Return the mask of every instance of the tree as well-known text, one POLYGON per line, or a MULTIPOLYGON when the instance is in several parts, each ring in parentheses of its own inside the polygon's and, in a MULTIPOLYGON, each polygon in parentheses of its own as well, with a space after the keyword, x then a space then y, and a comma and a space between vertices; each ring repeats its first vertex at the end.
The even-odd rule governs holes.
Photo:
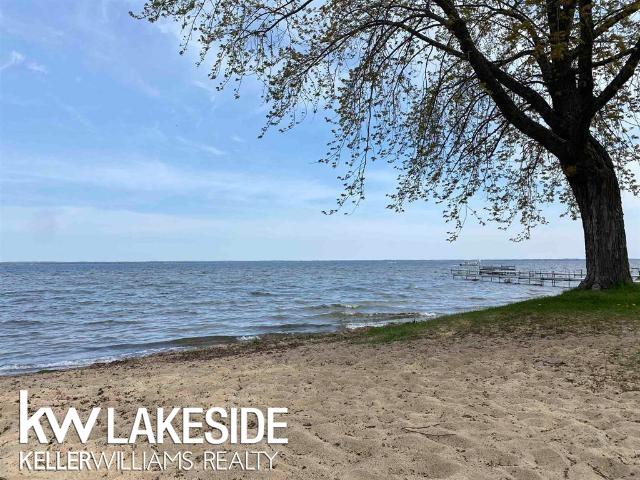
POLYGON ((236 95, 244 77, 254 77, 264 83, 264 99, 270 106, 265 129, 278 124, 283 131, 297 124, 310 113, 323 112, 334 132, 324 162, 343 169, 344 190, 337 205, 363 200, 366 165, 379 159, 391 163, 398 171, 398 184, 388 207, 401 211, 407 202, 431 198, 444 204, 444 217, 455 224, 454 239, 469 214, 481 221, 497 221, 503 229, 517 219, 524 227, 515 240, 528 237, 531 227, 546 222, 540 206, 558 199, 567 206, 567 213, 583 221, 587 273, 582 288, 604 288, 631 281, 621 199, 621 188, 639 193, 632 166, 639 163, 638 120, 640 109, 640 81, 637 68, 640 60, 640 1, 596 0, 148 0, 141 12, 133 15, 154 22, 165 17, 179 22, 184 36, 182 51, 194 39, 201 45, 201 62, 213 56, 211 78, 219 80, 218 89, 235 82, 236 95), (481 195, 485 207, 474 208, 481 195))

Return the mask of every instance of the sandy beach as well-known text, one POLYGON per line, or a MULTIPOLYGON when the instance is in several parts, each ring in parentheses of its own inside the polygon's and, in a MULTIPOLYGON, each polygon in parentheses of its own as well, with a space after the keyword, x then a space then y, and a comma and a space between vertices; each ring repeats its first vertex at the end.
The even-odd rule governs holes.
MULTIPOLYGON (((636 355, 640 339, 638 330, 625 325, 602 332, 539 334, 433 334, 414 339, 381 344, 362 341, 357 335, 269 341, 244 347, 161 355, 88 368, 0 378, 0 478, 120 478, 161 479, 165 478, 398 479, 440 478, 461 479, 631 479, 640 477, 640 392, 626 381, 620 359, 636 355), (140 406, 231 405, 288 406, 288 444, 275 447, 264 444, 260 448, 278 451, 272 472, 204 472, 197 468, 203 445, 189 445, 196 458, 196 467, 190 471, 104 472, 19 472, 18 451, 38 446, 18 444, 18 389, 29 389, 31 407, 52 406, 57 413, 73 405, 86 412, 93 406, 114 407, 126 417, 140 406)), ((52 450, 79 449, 108 451, 116 447, 92 439, 85 445, 66 441, 64 446, 44 445, 52 450)), ((157 451, 176 449, 156 444, 157 451)), ((136 445, 137 450, 150 450, 149 445, 136 445)))

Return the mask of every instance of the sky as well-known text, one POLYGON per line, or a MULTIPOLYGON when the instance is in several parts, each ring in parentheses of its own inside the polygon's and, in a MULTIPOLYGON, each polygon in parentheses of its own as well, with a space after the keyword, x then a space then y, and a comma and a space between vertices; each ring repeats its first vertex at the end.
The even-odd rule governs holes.
MULTIPOLYGON (((553 205, 546 210, 550 224, 536 229, 530 241, 515 243, 494 225, 467 224, 456 242, 446 241, 451 226, 443 222, 439 205, 415 202, 402 215, 386 209, 386 194, 393 192, 395 174, 379 166, 368 175, 367 200, 347 215, 324 215, 321 211, 332 209, 341 190, 335 169, 318 163, 330 138, 321 118, 312 118, 285 135, 273 130, 259 140, 266 110, 260 99, 260 86, 248 81, 237 101, 231 92, 217 92, 204 64, 197 68, 198 50, 193 46, 184 56, 179 55, 179 30, 171 23, 152 24, 132 19, 127 12, 141 9, 141 0, 67 0, 63 2, 0 0, 0 261, 264 260, 530 258, 584 258, 581 224, 558 216, 564 209, 553 205)), ((640 258, 640 201, 628 195, 623 196, 630 257, 640 258)))

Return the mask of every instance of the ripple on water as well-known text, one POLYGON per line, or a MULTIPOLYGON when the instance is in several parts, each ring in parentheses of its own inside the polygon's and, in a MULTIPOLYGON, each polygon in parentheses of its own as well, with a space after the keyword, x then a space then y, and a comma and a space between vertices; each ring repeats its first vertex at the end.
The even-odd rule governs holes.
MULTIPOLYGON (((561 293, 557 288, 495 284, 452 280, 449 271, 458 261, 367 261, 361 262, 235 262, 67 264, 20 264, 0 263, 0 329, 6 335, 0 335, 0 373, 14 373, 45 368, 63 368, 107 359, 249 339, 265 334, 328 331, 398 322, 427 320, 441 314, 493 306, 533 297, 561 293), (19 353, 14 347, 19 337, 19 353)), ((502 261, 497 263, 515 263, 518 268, 568 270, 584 268, 584 261, 502 261)))

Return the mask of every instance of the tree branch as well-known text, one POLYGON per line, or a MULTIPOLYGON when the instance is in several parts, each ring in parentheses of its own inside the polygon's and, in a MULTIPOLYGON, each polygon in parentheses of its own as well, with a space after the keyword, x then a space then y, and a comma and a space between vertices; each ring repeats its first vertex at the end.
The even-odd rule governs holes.
POLYGON ((447 27, 458 40, 462 51, 466 54, 471 65, 480 80, 485 84, 492 98, 502 113, 518 130, 542 144, 550 151, 559 156, 564 156, 566 144, 564 140, 548 129, 533 120, 521 111, 505 91, 496 75, 495 68, 477 48, 471 36, 464 20, 462 20, 455 6, 447 0, 434 0, 437 5, 444 11, 449 20, 447 27))
POLYGON ((593 96, 594 81, 593 78, 593 59, 592 61, 593 49, 594 31, 592 13, 592 0, 579 0, 580 40, 582 47, 578 56, 578 91, 583 103, 587 102, 591 103, 593 96))
POLYGON ((631 48, 625 49, 615 55, 605 59, 592 63, 593 68, 601 67, 621 59, 631 54, 635 51, 635 48, 631 48))
POLYGON ((384 26, 392 26, 403 30, 422 41, 430 45, 454 56, 458 58, 465 59, 467 58, 465 54, 431 38, 406 24, 406 20, 400 21, 395 21, 381 19, 365 23, 365 27, 384 26))
POLYGON ((628 17, 634 13, 640 10, 640 0, 635 0, 630 4, 623 7, 619 11, 612 15, 606 17, 595 29, 594 34, 594 38, 598 38, 600 36, 613 26, 622 20, 628 17))
POLYGON ((633 75, 640 61, 640 37, 633 48, 634 50, 618 73, 598 96, 592 104, 591 108, 586 112, 589 119, 613 98, 633 75))

